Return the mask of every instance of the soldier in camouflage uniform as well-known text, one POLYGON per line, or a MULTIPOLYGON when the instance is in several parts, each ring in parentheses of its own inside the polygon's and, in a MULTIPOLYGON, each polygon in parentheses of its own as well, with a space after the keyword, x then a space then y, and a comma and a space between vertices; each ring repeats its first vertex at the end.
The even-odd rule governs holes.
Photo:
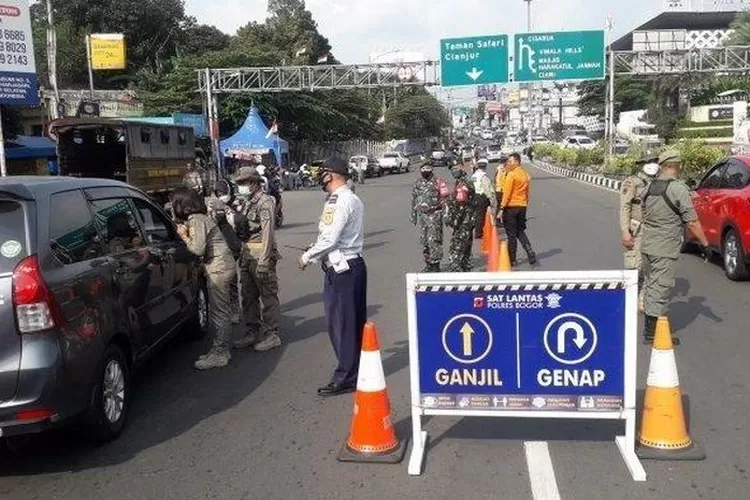
POLYGON ((240 256, 241 280, 244 284, 242 293, 243 311, 247 328, 245 337, 235 342, 234 346, 238 348, 252 347, 257 351, 266 351, 282 345, 279 333, 281 313, 280 309, 278 277, 276 271, 277 262, 280 258, 275 239, 275 202, 274 197, 264 194, 261 186, 262 178, 254 167, 241 167, 232 179, 238 186, 238 211, 247 218, 249 237, 245 243, 249 252, 243 252, 240 256), (262 304, 262 314, 260 313, 259 300, 262 304))
POLYGON ((469 182, 467 172, 458 166, 452 172, 456 182, 455 190, 451 197, 445 224, 453 230, 449 253, 449 272, 469 272, 473 269, 472 256, 473 234, 476 221, 475 192, 473 183, 469 182))
POLYGON ((650 184, 660 170, 656 157, 639 160, 636 165, 639 169, 636 173, 623 181, 620 194, 620 226, 622 242, 624 249, 624 268, 628 270, 639 270, 639 309, 643 310, 643 297, 642 292, 643 274, 641 253, 643 213, 642 202, 650 184))
POLYGON ((441 179, 435 179, 432 164, 426 163, 420 168, 421 178, 415 182, 412 192, 412 201, 410 221, 419 228, 420 242, 426 266, 423 272, 440 272, 440 265, 443 255, 443 215, 445 188, 441 191, 441 179))

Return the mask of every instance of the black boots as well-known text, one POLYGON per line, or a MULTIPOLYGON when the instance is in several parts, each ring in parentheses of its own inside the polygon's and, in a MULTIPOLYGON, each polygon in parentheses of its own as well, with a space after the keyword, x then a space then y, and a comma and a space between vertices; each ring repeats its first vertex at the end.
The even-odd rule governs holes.
POLYGON ((646 315, 645 317, 643 337, 643 343, 646 345, 653 344, 654 339, 655 335, 655 330, 658 317, 650 316, 646 315))
POLYGON ((536 265, 538 261, 537 257, 530 243, 531 242, 524 243, 522 242, 523 247, 526 253, 527 253, 528 259, 529 264, 532 266, 536 265))
MULTIPOLYGON (((653 344, 655 336, 655 331, 658 319, 657 317, 645 315, 643 341, 644 345, 649 345, 653 344)), ((679 337, 676 337, 672 332, 672 345, 677 346, 681 344, 679 337)))

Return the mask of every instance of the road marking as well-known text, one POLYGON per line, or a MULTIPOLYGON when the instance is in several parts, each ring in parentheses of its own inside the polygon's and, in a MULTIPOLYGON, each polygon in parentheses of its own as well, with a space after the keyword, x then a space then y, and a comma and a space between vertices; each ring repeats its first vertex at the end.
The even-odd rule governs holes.
POLYGON ((561 500, 549 451, 548 442, 525 442, 524 444, 528 470, 531 487, 534 500, 561 500))

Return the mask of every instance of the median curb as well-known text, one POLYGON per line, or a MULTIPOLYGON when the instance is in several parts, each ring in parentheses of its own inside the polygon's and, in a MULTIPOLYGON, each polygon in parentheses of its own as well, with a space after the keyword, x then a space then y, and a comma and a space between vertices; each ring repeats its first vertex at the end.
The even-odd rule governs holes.
POLYGON ((600 175, 590 174, 578 171, 568 168, 550 164, 544 161, 538 160, 531 162, 533 166, 559 176, 572 178, 580 182, 611 191, 619 192, 622 184, 622 181, 605 177, 600 175))

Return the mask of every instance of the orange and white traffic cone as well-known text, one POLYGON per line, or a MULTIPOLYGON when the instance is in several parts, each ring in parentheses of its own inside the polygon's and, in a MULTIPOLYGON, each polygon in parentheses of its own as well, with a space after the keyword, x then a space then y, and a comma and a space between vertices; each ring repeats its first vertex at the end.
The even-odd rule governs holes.
POLYGON ((344 462, 393 463, 399 463, 403 460, 406 449, 406 440, 399 441, 395 433, 391 416, 391 410, 381 358, 375 323, 366 322, 363 333, 363 342, 350 433, 338 456, 338 460, 344 462))
POLYGON ((487 261, 486 270, 489 272, 496 272, 499 270, 500 256, 500 243, 496 227, 492 225, 490 233, 490 247, 489 252, 487 256, 487 261))
POLYGON ((643 407, 641 427, 636 452, 639 458, 661 460, 703 460, 706 456, 702 448, 693 441, 688 434, 683 407, 678 374, 669 323, 667 317, 659 317, 657 322, 643 407))
POLYGON ((485 218, 483 228, 483 236, 481 244, 481 251, 483 255, 488 255, 490 251, 491 247, 491 241, 493 230, 492 232, 493 225, 491 219, 490 211, 486 211, 485 218))

